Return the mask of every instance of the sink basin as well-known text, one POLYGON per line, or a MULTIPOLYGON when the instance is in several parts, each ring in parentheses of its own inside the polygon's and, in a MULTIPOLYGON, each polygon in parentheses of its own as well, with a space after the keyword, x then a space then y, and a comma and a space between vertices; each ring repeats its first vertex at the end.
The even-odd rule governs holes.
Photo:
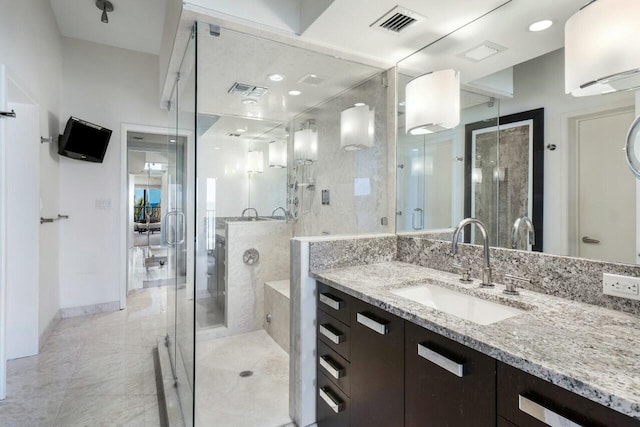
POLYGON ((487 325, 526 313, 523 310, 489 301, 466 294, 454 291, 440 286, 429 284, 422 285, 390 291, 394 294, 419 303, 432 308, 481 325, 487 325))

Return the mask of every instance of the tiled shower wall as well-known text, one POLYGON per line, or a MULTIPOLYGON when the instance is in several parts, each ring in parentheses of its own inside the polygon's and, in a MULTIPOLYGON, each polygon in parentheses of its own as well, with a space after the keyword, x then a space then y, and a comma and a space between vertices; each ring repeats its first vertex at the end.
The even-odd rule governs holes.
MULTIPOLYGON (((295 120, 295 128, 308 119, 315 120, 318 132, 318 160, 310 166, 298 166, 299 170, 295 175, 298 181, 299 218, 295 224, 295 236, 317 236, 325 234, 381 233, 394 231, 394 221, 395 167, 394 129, 388 128, 387 123, 393 123, 394 110, 393 105, 393 72, 383 72, 372 77, 356 87, 323 104, 304 113, 295 120), (340 149, 340 127, 341 111, 360 102, 375 108, 375 143, 374 147, 351 151, 340 149), (322 205, 322 190, 329 190, 330 201, 328 205, 322 205), (316 187, 304 186, 305 176, 310 176, 316 187)), ((291 171, 296 165, 290 165, 291 171)))

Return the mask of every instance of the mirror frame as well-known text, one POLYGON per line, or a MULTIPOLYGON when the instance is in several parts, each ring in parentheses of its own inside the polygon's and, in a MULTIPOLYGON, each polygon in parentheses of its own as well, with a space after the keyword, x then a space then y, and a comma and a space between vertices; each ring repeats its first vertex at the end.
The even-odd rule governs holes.
MULTIPOLYGON (((543 222, 544 188, 544 108, 540 108, 523 112, 502 116, 497 119, 476 122, 465 125, 465 151, 464 182, 464 217, 468 219, 471 215, 471 200, 470 196, 472 183, 472 164, 470 155, 472 148, 472 136, 474 131, 497 126, 499 131, 499 126, 528 120, 532 120, 533 124, 532 134, 533 140, 533 182, 532 219, 535 230, 535 243, 532 247, 532 251, 543 252, 543 222)), ((471 233, 464 233, 464 243, 470 243, 471 233)))

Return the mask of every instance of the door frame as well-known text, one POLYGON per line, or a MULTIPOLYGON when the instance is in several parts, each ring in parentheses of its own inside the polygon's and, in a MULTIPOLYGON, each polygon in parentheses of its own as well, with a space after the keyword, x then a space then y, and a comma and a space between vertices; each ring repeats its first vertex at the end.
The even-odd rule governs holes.
MULTIPOLYGON (((120 288, 120 310, 126 309, 128 270, 128 234, 129 230, 128 217, 129 196, 128 181, 129 177, 128 166, 128 151, 127 136, 128 132, 135 132, 169 136, 174 135, 174 130, 168 127, 153 126, 127 123, 122 123, 121 126, 120 187, 120 216, 121 220, 120 229, 120 272, 119 276, 120 288)), ((191 132, 178 131, 177 135, 186 137, 186 151, 190 145, 193 136, 191 132)), ((191 201, 187 198, 187 204, 191 201)))

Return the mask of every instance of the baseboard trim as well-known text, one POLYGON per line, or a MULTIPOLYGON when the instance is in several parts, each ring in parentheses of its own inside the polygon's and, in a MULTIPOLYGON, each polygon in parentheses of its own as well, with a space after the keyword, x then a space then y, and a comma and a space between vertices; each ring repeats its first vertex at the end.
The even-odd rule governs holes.
POLYGON ((49 323, 39 336, 39 340, 38 353, 41 351, 45 343, 57 325, 60 321, 61 317, 61 310, 59 309, 50 321, 49 323))
POLYGON ((103 303, 91 305, 75 307, 61 308, 60 311, 60 318, 67 318, 101 313, 108 312, 116 311, 120 310, 120 301, 112 301, 114 302, 103 303))

